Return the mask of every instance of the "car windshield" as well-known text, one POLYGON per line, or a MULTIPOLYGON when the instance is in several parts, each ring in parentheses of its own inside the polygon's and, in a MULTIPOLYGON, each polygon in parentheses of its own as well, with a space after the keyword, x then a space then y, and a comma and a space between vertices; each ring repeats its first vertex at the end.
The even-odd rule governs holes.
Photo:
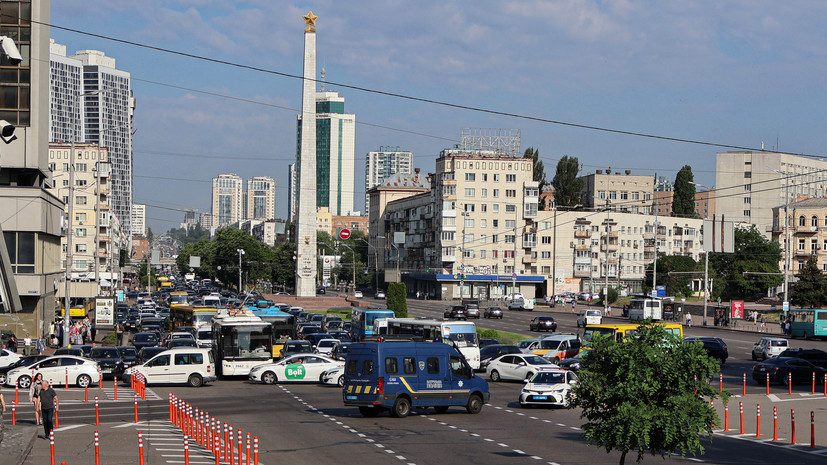
POLYGON ((129 347, 127 348, 120 348, 118 349, 122 356, 129 356, 133 357, 137 356, 137 351, 133 348, 129 347))
POLYGON ((318 347, 333 347, 336 343, 336 341, 326 341, 324 340, 319 342, 318 347))
POLYGON ((537 373, 531 381, 537 384, 557 384, 565 382, 565 373, 557 372, 541 372, 537 373))
POLYGON ((157 341, 157 338, 155 334, 149 334, 139 333, 134 336, 134 340, 137 342, 153 342, 157 341))
POLYGON ((555 340, 542 340, 540 343, 540 349, 546 349, 550 350, 557 349, 559 346, 561 341, 555 340))
POLYGON ((119 353, 117 349, 101 348, 93 348, 90 353, 90 358, 98 358, 113 359, 119 357, 119 353))
POLYGON ((788 345, 788 341, 784 340, 773 340, 772 342, 771 340, 771 345, 777 347, 785 347, 788 345))
POLYGON ((529 355, 531 356, 527 356, 523 357, 526 362, 531 365, 545 365, 549 364, 549 361, 539 356, 533 355, 529 355))

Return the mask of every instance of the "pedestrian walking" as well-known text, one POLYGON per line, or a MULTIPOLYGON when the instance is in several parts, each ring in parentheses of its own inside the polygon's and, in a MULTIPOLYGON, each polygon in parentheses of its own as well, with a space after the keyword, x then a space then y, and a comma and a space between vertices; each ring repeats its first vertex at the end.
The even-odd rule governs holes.
POLYGON ((760 325, 759 332, 766 332, 766 320, 765 316, 762 315, 760 325))
POLYGON ((42 425, 42 420, 41 409, 39 396, 42 388, 41 384, 43 378, 42 373, 37 373, 34 377, 34 379, 29 389, 29 401, 33 404, 34 410, 35 415, 36 425, 42 425))
POLYGON ((0 390, 0 405, 2 406, 2 410, 0 412, 0 427, 2 427, 4 422, 3 414, 5 413, 6 409, 6 405, 2 390, 0 390))
POLYGON ((576 307, 576 299, 573 299, 572 302, 572 311, 574 314, 576 307))
POLYGON ((686 315, 686 323, 687 327, 691 327, 692 325, 692 317, 691 313, 687 312, 686 315))
POLYGON ((48 382, 42 381, 39 396, 41 411, 42 424, 43 424, 45 433, 42 439, 46 439, 49 437, 49 433, 54 429, 54 417, 55 413, 59 408, 59 399, 54 389, 49 386, 48 382))
POLYGON ((26 337, 24 339, 24 355, 27 356, 31 355, 32 340, 28 333, 26 333, 26 337))
POLYGON ((13 333, 9 336, 8 341, 8 349, 12 352, 16 352, 17 348, 17 339, 14 333, 13 333))

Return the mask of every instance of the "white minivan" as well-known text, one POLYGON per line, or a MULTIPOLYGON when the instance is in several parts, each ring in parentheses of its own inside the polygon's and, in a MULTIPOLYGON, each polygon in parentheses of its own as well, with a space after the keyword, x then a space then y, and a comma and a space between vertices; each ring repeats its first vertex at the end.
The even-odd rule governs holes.
POLYGON ((584 309, 580 311, 576 324, 578 328, 579 327, 585 327, 588 325, 597 325, 602 324, 602 314, 601 310, 595 309, 584 309))
POLYGON ((129 378, 136 372, 141 373, 146 379, 147 384, 187 384, 193 387, 199 387, 206 383, 212 382, 216 380, 215 364, 212 352, 208 349, 189 347, 183 347, 166 350, 160 353, 142 365, 137 365, 127 369, 124 375, 125 381, 129 383, 129 378))

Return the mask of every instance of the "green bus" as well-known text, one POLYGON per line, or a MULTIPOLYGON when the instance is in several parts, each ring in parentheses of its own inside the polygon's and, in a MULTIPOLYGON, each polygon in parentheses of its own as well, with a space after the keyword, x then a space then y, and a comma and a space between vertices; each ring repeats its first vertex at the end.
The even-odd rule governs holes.
POLYGON ((827 337, 827 309, 793 309, 788 312, 790 324, 791 337, 800 337, 806 339, 816 337, 820 338, 827 337))

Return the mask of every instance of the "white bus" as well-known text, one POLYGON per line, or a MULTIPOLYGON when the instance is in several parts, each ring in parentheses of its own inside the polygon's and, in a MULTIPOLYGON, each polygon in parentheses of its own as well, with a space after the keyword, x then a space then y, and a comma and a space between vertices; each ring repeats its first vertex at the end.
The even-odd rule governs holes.
POLYGON ((642 298, 632 299, 629 305, 629 317, 631 321, 636 321, 643 320, 650 318, 655 321, 659 321, 663 319, 662 301, 658 299, 642 298))
POLYGON ((212 331, 213 338, 212 345, 218 375, 225 376, 248 376, 252 367, 272 360, 272 324, 255 316, 230 316, 225 312, 221 312, 213 318, 212 331))
POLYGON ((474 323, 466 321, 449 321, 430 319, 402 318, 388 318, 387 323, 387 333, 393 335, 409 335, 422 338, 426 341, 435 342, 443 342, 453 345, 461 352, 472 369, 477 370, 480 366, 480 354, 479 341, 474 323))

